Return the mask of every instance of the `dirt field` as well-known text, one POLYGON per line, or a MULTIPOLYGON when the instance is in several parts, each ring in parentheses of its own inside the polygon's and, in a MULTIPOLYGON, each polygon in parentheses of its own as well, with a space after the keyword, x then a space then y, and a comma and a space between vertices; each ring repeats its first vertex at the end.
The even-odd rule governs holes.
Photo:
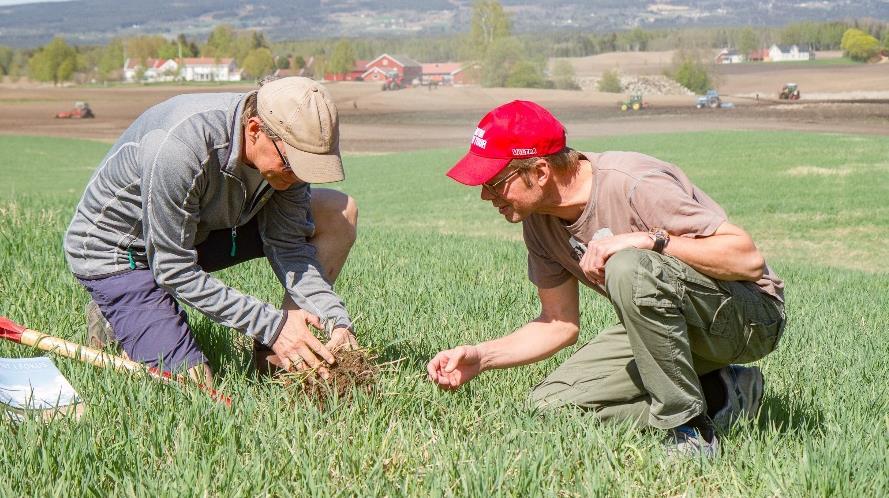
MULTIPOLYGON (((784 129, 876 134, 889 134, 889 64, 859 65, 747 64, 719 66, 719 87, 725 101, 736 103, 736 109, 698 110, 693 107, 695 97, 678 95, 646 96, 650 109, 622 114, 615 105, 624 96, 584 90, 572 91, 467 87, 414 88, 393 92, 382 92, 378 84, 346 82, 328 84, 340 108, 342 148, 347 153, 377 153, 465 145, 474 126, 487 110, 514 99, 534 100, 551 109, 566 125, 571 138, 639 133, 731 129, 784 129), (778 102, 775 97, 783 82, 798 82, 804 99, 795 103, 778 102)), ((67 88, 9 83, 0 85, 0 134, 45 135, 84 138, 113 142, 124 128, 146 108, 176 94, 206 91, 247 91, 251 86, 180 87, 174 86, 120 86, 108 88, 67 88), (88 100, 97 117, 89 120, 54 120, 55 113, 71 108, 75 100, 88 100)), ((572 60, 579 76, 590 76, 619 64, 624 74, 660 74, 673 55, 667 52, 631 54, 608 54, 572 60)))

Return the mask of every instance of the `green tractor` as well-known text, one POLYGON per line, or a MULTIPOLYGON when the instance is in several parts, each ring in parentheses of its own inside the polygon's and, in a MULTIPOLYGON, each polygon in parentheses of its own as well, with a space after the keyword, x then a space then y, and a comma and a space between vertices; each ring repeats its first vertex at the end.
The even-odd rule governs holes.
POLYGON ((622 111, 630 111, 628 110, 638 111, 648 107, 648 103, 644 102, 641 94, 634 94, 627 100, 619 103, 620 109, 622 111))

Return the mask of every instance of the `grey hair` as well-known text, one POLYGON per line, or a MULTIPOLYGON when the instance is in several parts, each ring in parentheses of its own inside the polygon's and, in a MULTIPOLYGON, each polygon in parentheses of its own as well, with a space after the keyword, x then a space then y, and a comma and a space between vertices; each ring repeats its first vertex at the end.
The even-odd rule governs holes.
POLYGON ((258 116, 257 103, 257 99, 258 89, 270 82, 281 78, 273 75, 268 75, 259 80, 256 90, 252 91, 246 98, 243 111, 241 117, 241 124, 243 128, 252 117, 259 117, 261 122, 261 131, 274 141, 282 139, 268 127, 260 115, 258 116))

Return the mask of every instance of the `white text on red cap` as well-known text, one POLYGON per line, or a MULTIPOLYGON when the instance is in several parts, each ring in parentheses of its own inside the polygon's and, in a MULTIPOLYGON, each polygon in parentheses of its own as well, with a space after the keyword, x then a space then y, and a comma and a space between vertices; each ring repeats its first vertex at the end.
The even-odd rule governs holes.
POLYGON ((485 130, 480 128, 476 128, 475 132, 472 138, 471 143, 476 146, 482 149, 486 149, 487 140, 483 139, 485 134, 485 130))

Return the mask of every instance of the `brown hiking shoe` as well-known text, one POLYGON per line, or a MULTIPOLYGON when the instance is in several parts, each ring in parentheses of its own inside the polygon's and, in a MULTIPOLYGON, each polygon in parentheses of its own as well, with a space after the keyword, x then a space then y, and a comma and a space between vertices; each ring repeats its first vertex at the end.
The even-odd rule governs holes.
POLYGON ((87 333, 89 346, 98 349, 102 349, 108 346, 116 344, 113 329, 109 322, 104 317, 99 308, 92 299, 86 306, 86 313, 87 333))

